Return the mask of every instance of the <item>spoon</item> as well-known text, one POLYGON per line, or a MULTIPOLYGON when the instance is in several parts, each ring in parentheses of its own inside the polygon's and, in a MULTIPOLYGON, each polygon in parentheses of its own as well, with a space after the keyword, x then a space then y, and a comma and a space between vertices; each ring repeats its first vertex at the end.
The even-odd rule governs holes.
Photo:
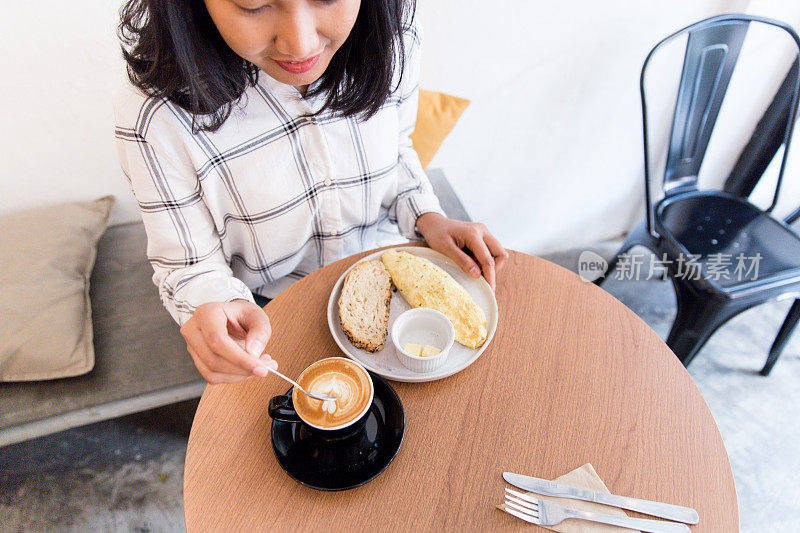
POLYGON ((281 378, 287 381, 299 390, 308 396, 315 399, 323 401, 335 401, 339 399, 337 397, 325 394, 311 393, 302 388, 299 384, 284 375, 276 370, 274 370, 270 367, 266 367, 269 371, 281 378))

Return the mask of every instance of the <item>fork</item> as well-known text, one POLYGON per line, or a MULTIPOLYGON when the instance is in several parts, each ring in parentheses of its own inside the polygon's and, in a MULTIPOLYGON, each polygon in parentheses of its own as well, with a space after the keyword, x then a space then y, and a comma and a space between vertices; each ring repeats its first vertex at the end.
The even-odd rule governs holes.
POLYGON ((688 526, 674 522, 607 515, 597 513, 567 509, 555 503, 545 501, 514 490, 506 488, 505 501, 505 511, 510 514, 530 523, 545 526, 551 526, 559 524, 565 520, 570 518, 590 521, 653 533, 679 533, 691 532, 688 526))

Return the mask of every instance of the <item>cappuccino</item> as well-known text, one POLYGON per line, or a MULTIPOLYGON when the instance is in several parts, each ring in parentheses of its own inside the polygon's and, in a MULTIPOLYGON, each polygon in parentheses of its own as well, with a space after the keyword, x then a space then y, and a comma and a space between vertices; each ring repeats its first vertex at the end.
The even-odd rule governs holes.
POLYGON ((337 429, 345 427, 359 419, 365 414, 373 400, 373 386, 371 378, 361 366, 348 359, 340 358, 328 358, 317 362, 305 369, 297 381, 308 392, 334 396, 338 399, 334 401, 322 401, 311 398, 295 389, 292 394, 292 402, 299 417, 312 426, 323 429, 337 429))

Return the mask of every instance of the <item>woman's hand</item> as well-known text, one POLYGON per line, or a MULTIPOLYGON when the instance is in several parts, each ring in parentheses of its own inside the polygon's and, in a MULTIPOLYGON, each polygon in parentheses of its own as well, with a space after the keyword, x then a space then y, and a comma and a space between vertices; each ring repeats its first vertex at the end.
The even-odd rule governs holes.
POLYGON ((476 278, 480 276, 481 272, 494 291, 496 287, 496 272, 501 269, 508 258, 508 253, 483 224, 458 221, 447 218, 437 213, 430 212, 422 214, 416 221, 417 228, 424 237, 430 247, 442 253, 451 258, 469 275, 476 278), (463 248, 467 249, 472 255, 466 253, 463 248))
POLYGON ((277 370, 277 363, 263 351, 272 332, 268 317, 261 307, 246 300, 235 300, 230 302, 214 302, 200 305, 180 330, 187 343, 187 348, 197 368, 209 384, 237 382, 255 376, 265 377, 268 373, 267 366, 277 370))

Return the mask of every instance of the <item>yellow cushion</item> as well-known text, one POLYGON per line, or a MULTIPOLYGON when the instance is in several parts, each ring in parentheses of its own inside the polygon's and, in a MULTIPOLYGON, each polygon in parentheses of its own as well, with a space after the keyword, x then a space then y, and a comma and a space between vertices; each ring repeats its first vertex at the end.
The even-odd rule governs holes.
POLYGON ((413 145, 418 154, 423 167, 427 167, 444 140, 453 128, 461 115, 470 102, 469 100, 437 92, 420 90, 418 112, 415 130, 411 135, 413 145))

